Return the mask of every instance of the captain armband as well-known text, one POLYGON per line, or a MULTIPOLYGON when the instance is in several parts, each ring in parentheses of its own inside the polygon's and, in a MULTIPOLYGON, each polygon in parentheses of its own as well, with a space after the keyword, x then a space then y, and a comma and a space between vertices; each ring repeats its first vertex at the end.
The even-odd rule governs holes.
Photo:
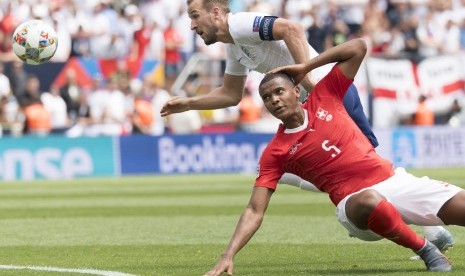
POLYGON ((260 22, 259 29, 259 35, 262 41, 263 40, 267 40, 269 41, 274 40, 273 35, 273 25, 275 21, 278 17, 274 16, 264 16, 260 22))

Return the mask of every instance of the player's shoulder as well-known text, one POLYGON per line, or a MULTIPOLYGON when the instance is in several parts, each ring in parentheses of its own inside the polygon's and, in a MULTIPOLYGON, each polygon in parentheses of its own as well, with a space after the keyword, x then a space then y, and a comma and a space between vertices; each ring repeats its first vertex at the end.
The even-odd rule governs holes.
POLYGON ((260 22, 264 17, 269 16, 268 14, 256 12, 238 12, 240 13, 231 14, 228 19, 229 29, 231 35, 235 40, 247 37, 258 37, 259 35, 260 22))
POLYGON ((264 154, 266 151, 266 153, 274 156, 279 155, 284 151, 286 151, 288 147, 287 146, 287 138, 285 132, 284 134, 285 127, 281 124, 280 124, 275 134, 269 142, 266 148, 265 149, 264 154))
POLYGON ((258 12, 239 12, 237 13, 231 14, 229 20, 240 25, 247 24, 251 22, 258 21, 262 18, 266 16, 269 16, 269 14, 258 12))

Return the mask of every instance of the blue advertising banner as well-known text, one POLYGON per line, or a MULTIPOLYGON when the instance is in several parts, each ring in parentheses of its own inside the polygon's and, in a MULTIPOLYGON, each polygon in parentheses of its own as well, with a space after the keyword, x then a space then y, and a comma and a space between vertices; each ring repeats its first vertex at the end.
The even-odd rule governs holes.
POLYGON ((0 178, 3 180, 22 180, 45 179, 67 179, 92 176, 114 176, 117 172, 113 144, 113 140, 109 137, 87 138, 70 138, 59 136, 49 136, 47 137, 32 137, 10 138, 2 138, 0 145, 0 178))
POLYGON ((121 168, 121 174, 141 174, 160 173, 164 174, 181 173, 217 173, 240 172, 255 172, 259 157, 272 137, 272 135, 268 134, 232 133, 234 134, 213 134, 151 137, 152 136, 133 136, 120 138, 121 168))

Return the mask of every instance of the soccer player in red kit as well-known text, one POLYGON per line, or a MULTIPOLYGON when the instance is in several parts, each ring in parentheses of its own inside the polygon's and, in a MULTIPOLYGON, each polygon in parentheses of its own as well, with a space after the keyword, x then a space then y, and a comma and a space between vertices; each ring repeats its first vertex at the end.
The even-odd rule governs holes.
POLYGON ((424 177, 418 179, 401 168, 394 170, 391 163, 378 155, 368 140, 350 118, 344 108, 342 101, 346 90, 351 84, 366 53, 366 45, 363 39, 355 39, 330 49, 305 63, 275 69, 265 76, 260 85, 259 92, 268 111, 283 122, 276 134, 263 153, 259 165, 257 177, 250 201, 239 221, 229 244, 217 265, 205 275, 220 275, 223 271, 232 274, 234 257, 243 246, 249 241, 260 226, 271 197, 282 174, 289 172, 295 174, 312 183, 322 191, 328 193, 331 200, 336 206, 336 212, 339 222, 348 230, 350 235, 366 241, 371 241, 386 238, 417 253, 430 271, 450 271, 452 267, 450 263, 434 244, 415 233, 407 224, 426 225, 436 225, 451 224, 465 226, 465 191, 456 186, 424 177), (310 70, 332 62, 338 62, 329 73, 316 86, 305 104, 299 104, 300 89, 297 85, 310 70))

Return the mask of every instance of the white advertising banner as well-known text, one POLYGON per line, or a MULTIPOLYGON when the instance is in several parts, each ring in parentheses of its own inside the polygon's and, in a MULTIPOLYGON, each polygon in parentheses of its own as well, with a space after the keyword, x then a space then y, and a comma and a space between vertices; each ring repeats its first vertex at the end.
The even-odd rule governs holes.
POLYGON ((419 93, 419 89, 416 83, 415 76, 412 67, 412 63, 407 60, 387 60, 375 58, 370 58, 367 62, 368 79, 373 93, 373 126, 383 128, 393 126, 397 124, 400 116, 411 113, 415 110, 419 93))
POLYGON ((380 155, 394 163, 394 165, 409 168, 428 168, 451 167, 465 167, 465 127, 456 128, 445 126, 435 126, 431 127, 409 127, 392 129, 374 130, 380 143, 376 150, 380 155))
POLYGON ((455 56, 441 56, 424 60, 418 65, 417 72, 420 86, 422 93, 428 97, 428 105, 434 113, 445 113, 451 108, 453 100, 457 98, 460 94, 464 92, 464 81, 461 60, 455 56))

